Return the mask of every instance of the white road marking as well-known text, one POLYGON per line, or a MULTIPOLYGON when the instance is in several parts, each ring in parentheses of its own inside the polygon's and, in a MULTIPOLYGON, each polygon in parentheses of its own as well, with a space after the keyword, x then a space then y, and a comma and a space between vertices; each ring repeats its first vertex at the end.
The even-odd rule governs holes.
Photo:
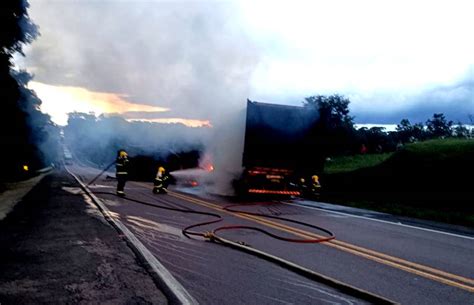
POLYGON ((411 225, 404 224, 399 222, 394 222, 383 220, 368 217, 350 214, 348 213, 334 211, 322 208, 315 207, 295 202, 290 204, 285 202, 280 202, 287 205, 296 205, 300 207, 305 208, 319 210, 326 212, 331 213, 349 216, 351 217, 365 219, 373 221, 385 223, 395 225, 426 231, 436 233, 467 239, 474 240, 474 237, 452 233, 437 230, 420 227, 411 225))

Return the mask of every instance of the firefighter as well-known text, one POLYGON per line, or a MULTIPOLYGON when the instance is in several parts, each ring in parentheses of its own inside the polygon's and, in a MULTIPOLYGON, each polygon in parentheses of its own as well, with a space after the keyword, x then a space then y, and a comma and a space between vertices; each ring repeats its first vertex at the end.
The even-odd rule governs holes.
POLYGON ((157 174, 154 180, 154 184, 153 193, 157 194, 162 193, 167 193, 167 189, 169 177, 166 173, 165 167, 159 166, 157 174))
POLYGON ((306 183, 306 179, 302 177, 299 180, 299 187, 301 191, 301 194, 307 194, 307 190, 308 188, 306 183))
POLYGON ((321 185, 319 181, 319 177, 317 175, 313 175, 311 178, 311 194, 314 195, 319 195, 321 187, 321 185))
POLYGON ((117 192, 116 190, 117 195, 121 196, 125 196, 124 189, 128 176, 129 161, 127 152, 125 150, 121 149, 122 150, 119 150, 117 154, 116 164, 116 168, 117 188, 117 192))

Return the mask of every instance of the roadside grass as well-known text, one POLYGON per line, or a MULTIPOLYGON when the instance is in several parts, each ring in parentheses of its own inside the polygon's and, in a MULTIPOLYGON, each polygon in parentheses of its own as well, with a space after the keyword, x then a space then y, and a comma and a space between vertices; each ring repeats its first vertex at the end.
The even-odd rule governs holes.
POLYGON ((390 153, 372 154, 357 155, 351 156, 337 157, 328 161, 326 161, 324 171, 326 174, 330 174, 348 172, 363 168, 372 167, 380 164, 386 160, 394 154, 391 151, 390 153))
MULTIPOLYGON (((467 213, 463 210, 458 211, 452 208, 452 205, 446 205, 444 206, 436 205, 432 207, 412 205, 408 203, 401 201, 369 199, 366 199, 370 197, 361 197, 355 194, 355 196, 347 195, 342 196, 334 194, 325 194, 320 199, 321 201, 326 202, 381 212, 404 217, 409 217, 458 225, 474 227, 474 214, 472 211, 467 213)), ((384 194, 389 198, 392 194, 384 194)))
POLYGON ((440 159, 451 158, 457 155, 462 155, 468 152, 474 152, 474 139, 457 139, 451 138, 449 139, 438 139, 415 143, 407 144, 404 149, 412 153, 415 153, 424 156, 434 156, 440 159))
POLYGON ((458 139, 439 139, 405 145, 401 150, 391 154, 363 155, 335 159, 328 164, 322 179, 323 189, 321 200, 351 206, 371 209, 392 214, 426 219, 474 227, 474 183, 472 179, 474 172, 474 140, 458 139))

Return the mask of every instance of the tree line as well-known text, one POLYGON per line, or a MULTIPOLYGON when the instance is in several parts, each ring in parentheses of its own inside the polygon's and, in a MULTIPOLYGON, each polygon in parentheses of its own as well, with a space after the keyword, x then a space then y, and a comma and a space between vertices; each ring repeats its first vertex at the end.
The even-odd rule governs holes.
MULTIPOLYGON (((351 116, 349 108, 350 100, 342 95, 335 94, 330 96, 318 95, 307 97, 303 102, 303 106, 309 110, 317 113, 319 117, 313 127, 314 144, 324 151, 324 156, 347 155, 361 153, 370 153, 394 151, 406 143, 425 140, 451 137, 462 138, 474 138, 474 129, 470 129, 460 122, 456 123, 447 119, 443 113, 434 113, 432 117, 427 119, 426 122, 418 122, 413 124, 407 119, 402 119, 397 126, 395 131, 386 131, 384 127, 360 128, 356 128, 354 121, 354 116, 351 116)), ((474 117, 472 114, 467 114, 473 123, 474 117)))
POLYGON ((138 121, 130 122, 119 116, 111 115, 96 115, 92 113, 69 112, 68 124, 64 128, 64 141, 73 153, 75 158, 88 165, 105 167, 115 160, 117 151, 124 148, 129 154, 133 162, 137 162, 136 167, 144 167, 145 172, 150 171, 156 173, 156 164, 170 164, 173 168, 197 166, 198 152, 204 151, 204 142, 209 139, 209 129, 205 127, 191 128, 179 123, 174 124, 156 123, 138 121))
POLYGON ((39 35, 37 27, 30 19, 27 12, 28 2, 24 0, 10 0, 2 2, 0 12, 0 100, 2 107, 0 114, 0 155, 5 164, 0 172, 0 180, 13 180, 27 176, 36 169, 47 166, 58 158, 59 136, 59 129, 52 122, 49 116, 40 111, 41 101, 33 91, 27 88, 27 84, 33 76, 28 73, 14 68, 13 55, 23 55, 22 49, 25 45, 30 43, 39 35))

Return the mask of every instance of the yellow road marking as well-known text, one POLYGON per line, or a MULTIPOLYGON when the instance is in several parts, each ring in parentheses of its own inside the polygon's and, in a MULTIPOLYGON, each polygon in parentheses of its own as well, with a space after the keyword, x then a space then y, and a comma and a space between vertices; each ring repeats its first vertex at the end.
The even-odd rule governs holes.
MULTIPOLYGON (((469 284, 474 282, 473 280, 432 268, 414 263, 408 261, 371 250, 363 248, 340 241, 336 240, 333 240, 324 244, 369 259, 425 277, 472 292, 474 292, 474 287, 472 287, 427 273, 430 272, 453 279, 455 279, 469 284), (422 270, 413 269, 413 265, 422 270), (408 265, 406 266, 400 264, 402 264, 408 265)), ((184 195, 172 192, 172 196, 198 204, 236 216, 243 218, 252 220, 261 224, 277 229, 285 231, 304 238, 323 238, 320 235, 295 228, 276 222, 261 218, 257 216, 227 211, 222 209, 222 207, 205 201, 184 195)))
MULTIPOLYGON (((329 243, 348 248, 356 251, 363 252, 372 256, 375 256, 403 264, 426 271, 461 281, 470 284, 474 284, 474 280, 446 272, 426 266, 411 262, 395 257, 385 254, 337 240, 333 240, 329 243)), ((298 233, 302 235, 306 238, 310 237, 313 238, 323 238, 324 236, 296 228, 253 215, 249 215, 244 213, 230 212, 230 214, 234 214, 245 215, 247 219, 250 218, 266 225, 275 225, 280 228, 291 231, 294 233, 298 233)), ((191 197, 173 192, 173 195, 177 195, 181 198, 189 201, 194 200, 206 204, 211 208, 217 209, 224 212, 228 212, 230 211, 223 210, 221 206, 210 203, 191 197)))
MULTIPOLYGON (((474 280, 453 274, 430 267, 411 262, 385 254, 337 240, 332 240, 323 244, 374 261, 387 265, 427 278, 474 293, 474 288, 464 284, 474 284, 474 280), (457 280, 464 283, 456 282, 452 280, 457 280)), ((205 201, 178 193, 170 191, 169 194, 174 197, 231 215, 259 223, 268 227, 287 232, 303 238, 322 238, 323 236, 310 232, 289 226, 257 216, 223 210, 221 206, 205 201)), ((150 187, 147 185, 139 183, 143 186, 150 187)))

